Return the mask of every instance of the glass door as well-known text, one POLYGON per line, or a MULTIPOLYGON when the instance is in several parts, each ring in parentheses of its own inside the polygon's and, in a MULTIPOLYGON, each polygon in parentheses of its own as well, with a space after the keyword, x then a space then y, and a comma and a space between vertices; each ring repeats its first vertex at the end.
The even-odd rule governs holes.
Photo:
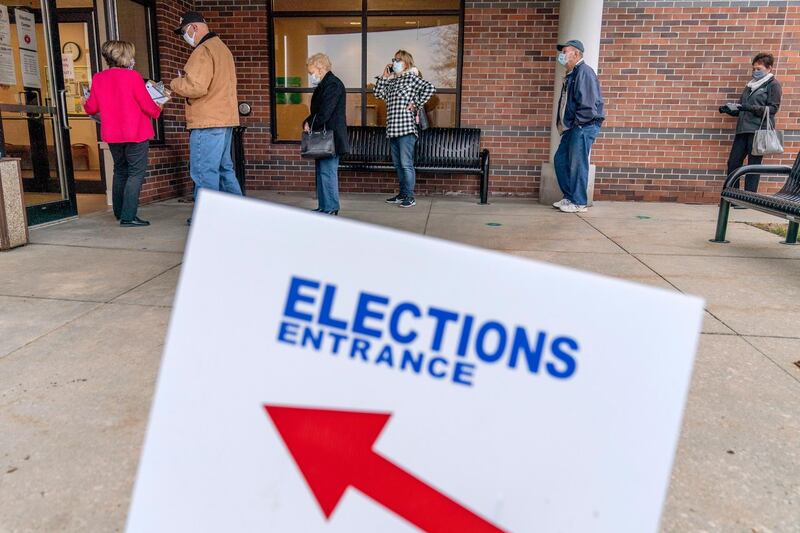
POLYGON ((67 97, 64 85, 64 73, 55 0, 0 0, 0 134, 0 147, 6 157, 19 158, 21 162, 24 196, 27 208, 29 224, 34 225, 77 215, 77 210, 70 143, 67 97))
POLYGON ((71 151, 79 215, 94 210, 90 204, 100 204, 105 207, 106 186, 103 163, 98 144, 99 138, 99 124, 84 112, 81 99, 84 92, 89 90, 93 74, 99 70, 99 52, 97 48, 97 32, 94 13, 91 0, 81 2, 57 0, 59 33, 66 98, 70 127, 71 151), (78 3, 89 7, 75 7, 78 3))

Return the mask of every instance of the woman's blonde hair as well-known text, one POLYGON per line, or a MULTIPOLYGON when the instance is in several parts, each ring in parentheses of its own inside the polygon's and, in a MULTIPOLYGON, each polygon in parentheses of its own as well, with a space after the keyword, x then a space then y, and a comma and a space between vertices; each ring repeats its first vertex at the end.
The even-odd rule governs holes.
POLYGON ((134 64, 135 56, 135 44, 125 41, 109 40, 104 43, 101 48, 101 55, 106 61, 109 67, 116 67, 129 68, 134 64))
POLYGON ((331 70, 332 64, 329 56, 323 53, 315 53, 307 59, 306 63, 307 67, 312 65, 328 72, 331 70))
MULTIPOLYGON (((395 57, 399 57, 405 64, 405 71, 408 71, 415 67, 413 56, 405 50, 401 49, 395 53, 395 57)), ((422 78, 421 72, 417 69, 418 76, 422 78)))

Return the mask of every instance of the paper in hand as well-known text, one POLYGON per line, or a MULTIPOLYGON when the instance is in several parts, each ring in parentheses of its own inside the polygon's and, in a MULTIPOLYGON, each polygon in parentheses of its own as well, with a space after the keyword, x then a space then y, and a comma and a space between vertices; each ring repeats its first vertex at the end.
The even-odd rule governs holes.
POLYGON ((146 87, 151 97, 156 103, 160 104, 165 102, 168 100, 169 96, 163 82, 155 82, 149 79, 146 83, 146 87))

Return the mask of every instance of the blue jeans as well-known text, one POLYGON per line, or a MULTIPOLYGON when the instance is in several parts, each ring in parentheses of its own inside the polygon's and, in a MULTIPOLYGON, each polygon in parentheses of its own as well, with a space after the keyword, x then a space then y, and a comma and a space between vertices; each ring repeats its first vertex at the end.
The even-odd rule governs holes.
POLYGON ((417 136, 413 134, 408 134, 403 136, 390 138, 391 156, 399 179, 400 193, 401 197, 413 198, 415 186, 416 176, 414 164, 414 150, 417 140, 417 136))
POLYGON ((587 194, 589 167, 589 154, 600 128, 597 123, 583 126, 576 126, 564 132, 554 158, 554 166, 558 182, 565 199, 577 205, 585 206, 587 202, 587 194))
POLYGON ((340 209, 338 185, 338 172, 339 156, 335 155, 331 157, 323 159, 318 159, 315 161, 316 181, 316 190, 319 210, 326 212, 337 211, 340 209))
POLYGON ((225 128, 211 128, 193 129, 190 133, 190 174, 195 186, 194 194, 196 198, 199 189, 206 188, 238 195, 243 195, 235 173, 231 152, 231 144, 233 132, 233 128, 227 127, 225 128))

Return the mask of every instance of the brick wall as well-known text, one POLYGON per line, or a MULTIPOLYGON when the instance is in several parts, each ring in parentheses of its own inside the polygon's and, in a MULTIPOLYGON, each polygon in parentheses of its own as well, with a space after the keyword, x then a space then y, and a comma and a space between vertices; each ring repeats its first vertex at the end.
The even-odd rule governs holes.
MULTIPOLYGON (((595 192, 597 198, 698 202, 717 202, 736 119, 718 113, 718 107, 727 101, 736 101, 750 76, 749 62, 758 51, 771 51, 778 59, 776 74, 785 89, 777 126, 787 130, 787 156, 764 158, 771 163, 791 163, 800 146, 797 124, 800 108, 796 86, 798 74, 798 28, 800 8, 788 1, 606 1, 604 8, 600 72, 607 101, 608 119, 592 157, 598 168, 595 192)), ((772 180, 764 185, 767 190, 779 188, 780 183, 772 180)))
MULTIPOLYGON (((785 0, 631 1, 605 0, 599 71, 606 98, 608 118, 592 156, 597 166, 596 199, 707 202, 717 200, 735 120, 717 113, 718 105, 737 98, 749 76, 749 60, 757 51, 771 51, 779 58, 777 74, 785 89, 779 124, 787 133, 787 154, 800 150, 800 128, 794 126, 800 113, 796 83, 799 70, 800 8, 785 0)), ((547 161, 559 0, 525 1, 466 0, 461 125, 482 128, 484 146, 492 151, 492 194, 501 195, 538 196, 541 164, 547 161)), ((253 115, 243 120, 247 127, 248 186, 253 189, 314 190, 313 165, 297 157, 297 145, 271 144, 268 80, 269 68, 266 0, 195 0, 195 4, 233 51, 238 66, 240 99, 253 103, 253 115)), ((156 158, 155 178, 147 190, 153 198, 187 191, 185 138, 173 109, 168 117, 169 141, 156 158)), ((182 62, 188 49, 169 32, 183 2, 159 3, 162 71, 167 73, 182 62)), ((477 181, 474 176, 418 176, 420 193, 477 192, 477 181)), ((341 190, 359 192, 392 191, 396 184, 392 175, 340 173, 341 190)), ((790 162, 793 156, 768 158, 771 163, 790 162)), ((781 185, 775 180, 764 184, 770 190, 781 185)))
POLYGON ((465 6, 464 55, 462 82, 462 125, 481 127, 484 146, 490 150, 492 159, 490 190, 495 194, 538 196, 541 166, 548 159, 554 68, 554 49, 557 37, 559 0, 518 2, 467 1, 465 6))
MULTIPOLYGON (((182 106, 171 103, 165 107, 163 114, 165 142, 161 144, 151 143, 149 172, 142 189, 141 198, 142 202, 147 202, 184 195, 191 192, 191 182, 188 172, 188 136, 185 131, 185 123, 182 106)), ((183 12, 194 8, 194 2, 183 0, 156 1, 156 17, 161 75, 161 79, 168 81, 174 77, 177 69, 181 68, 187 60, 190 50, 183 40, 172 32, 183 12)))

